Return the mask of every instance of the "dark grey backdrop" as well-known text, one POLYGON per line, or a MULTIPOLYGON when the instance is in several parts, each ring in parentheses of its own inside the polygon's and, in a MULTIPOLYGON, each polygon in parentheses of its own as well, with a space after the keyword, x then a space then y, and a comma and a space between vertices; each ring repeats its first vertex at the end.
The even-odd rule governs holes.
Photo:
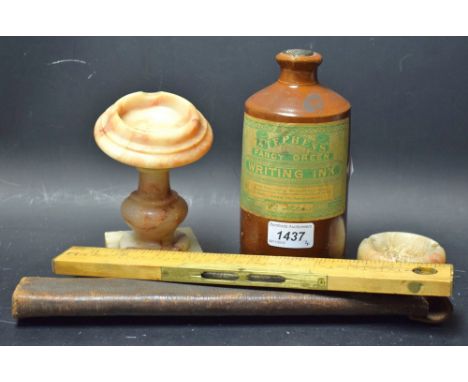
POLYGON ((0 38, 0 344, 236 344, 467 344, 466 320, 468 311, 467 251, 468 101, 468 40, 453 38, 301 38, 0 38), (454 320, 440 327, 430 327, 395 318, 375 319, 155 319, 57 320, 17 326, 10 314, 10 295, 21 277, 27 275, 51 276, 50 259, 71 245, 102 245, 104 231, 126 228, 119 215, 119 203, 136 185, 136 171, 113 161, 100 152, 93 141, 92 130, 97 116, 120 96, 137 90, 174 92, 191 100, 206 116, 214 128, 215 142, 212 151, 197 164, 172 171, 172 184, 191 204, 186 224, 193 227, 206 251, 234 252, 238 250, 238 202, 243 102, 251 94, 275 80, 279 71, 273 58, 279 50, 298 47, 313 48, 325 56, 319 74, 321 82, 341 93, 352 103, 352 155, 355 171, 350 183, 348 257, 354 257, 359 240, 372 233, 385 230, 413 231, 436 239, 446 248, 449 262, 455 263, 454 320))

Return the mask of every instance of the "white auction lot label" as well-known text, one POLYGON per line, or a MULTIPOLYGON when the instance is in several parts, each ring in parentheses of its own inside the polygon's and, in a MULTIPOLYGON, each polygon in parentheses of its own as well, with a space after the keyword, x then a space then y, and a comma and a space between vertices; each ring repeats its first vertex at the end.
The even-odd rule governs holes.
POLYGON ((285 248, 312 248, 314 243, 314 223, 291 223, 270 221, 268 224, 268 244, 271 246, 285 248))

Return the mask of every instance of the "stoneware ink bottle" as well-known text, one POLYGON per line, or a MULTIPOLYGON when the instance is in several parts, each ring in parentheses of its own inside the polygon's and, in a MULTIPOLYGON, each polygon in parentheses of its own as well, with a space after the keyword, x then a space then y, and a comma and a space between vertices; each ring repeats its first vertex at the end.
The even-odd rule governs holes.
POLYGON ((251 254, 315 257, 344 257, 346 234, 346 212, 348 177, 350 105, 342 96, 318 83, 317 70, 322 61, 322 55, 309 50, 291 49, 279 53, 275 58, 281 69, 279 78, 276 82, 251 96, 245 104, 243 139, 241 187, 241 252, 251 254))

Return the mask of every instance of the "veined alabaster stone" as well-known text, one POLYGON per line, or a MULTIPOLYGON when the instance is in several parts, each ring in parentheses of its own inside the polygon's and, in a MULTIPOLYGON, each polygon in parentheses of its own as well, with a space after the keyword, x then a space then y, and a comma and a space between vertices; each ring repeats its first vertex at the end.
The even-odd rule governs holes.
MULTIPOLYGON (((122 204, 121 212, 125 221, 133 230, 132 234, 120 233, 120 247, 146 247, 160 249, 187 250, 192 244, 188 236, 181 231, 175 234, 176 228, 185 219, 188 210, 186 202, 174 191, 169 188, 169 169, 186 165, 196 161, 206 154, 212 145, 213 137, 211 126, 201 113, 187 100, 177 95, 165 92, 148 93, 136 92, 127 95, 119 99, 100 116, 95 125, 94 134, 97 145, 109 156, 120 162, 137 168, 139 172, 139 186, 122 204)), ((114 234, 111 246, 116 246, 114 234)))
POLYGON ((446 263, 446 256, 444 248, 437 242, 427 237, 411 233, 401 232, 384 232, 372 235, 361 242, 358 251, 357 259, 363 260, 400 262, 423 263, 446 263))

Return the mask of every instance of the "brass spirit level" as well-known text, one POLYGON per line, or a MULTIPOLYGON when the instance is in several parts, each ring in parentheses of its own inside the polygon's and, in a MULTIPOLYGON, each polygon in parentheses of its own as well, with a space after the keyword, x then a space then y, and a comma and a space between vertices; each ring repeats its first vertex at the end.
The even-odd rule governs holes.
POLYGON ((52 260, 52 266, 56 274, 82 276, 140 279, 187 283, 279 288, 393 294, 431 296, 450 296, 452 292, 453 276, 453 266, 449 264, 426 264, 375 262, 354 260, 230 254, 160 251, 141 249, 125 249, 82 247, 72 247, 52 260))

